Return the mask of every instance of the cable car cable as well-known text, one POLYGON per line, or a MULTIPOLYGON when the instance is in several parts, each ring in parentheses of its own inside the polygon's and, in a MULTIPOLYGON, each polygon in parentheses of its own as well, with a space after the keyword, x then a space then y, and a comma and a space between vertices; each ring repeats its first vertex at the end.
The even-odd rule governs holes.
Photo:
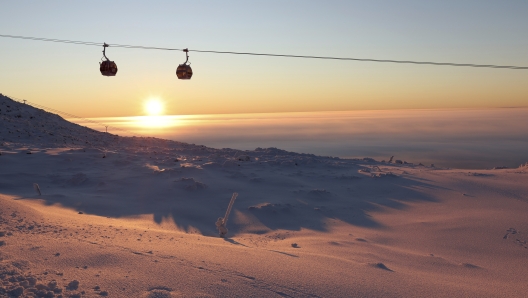
POLYGON ((462 63, 436 62, 401 60, 374 59, 360 58, 331 57, 323 56, 308 56, 298 55, 278 54, 256 53, 231 52, 217 51, 193 50, 188 50, 190 51, 208 53, 231 54, 246 55, 279 57, 298 58, 322 59, 333 60, 346 60, 350 61, 373 62, 400 63, 403 64, 417 64, 426 65, 447 66, 471 67, 490 68, 515 69, 528 69, 528 67, 518 66, 490 65, 462 63))
MULTIPOLYGON (((297 58, 317 59, 334 60, 369 62, 392 63, 443 66, 468 67, 481 68, 507 69, 520 70, 528 70, 528 66, 512 66, 504 65, 482 64, 462 63, 440 62, 421 61, 403 60, 378 59, 360 58, 335 57, 323 56, 314 56, 298 55, 280 54, 241 52, 224 51, 202 50, 187 50, 190 51, 204 53, 227 54, 243 55, 262 56, 276 57, 297 58)), ((79 41, 32 37, 9 35, 4 35, 0 34, 0 37, 41 41, 76 44, 83 45, 100 46, 104 45, 102 43, 79 41)), ((131 45, 109 44, 107 46, 126 48, 175 51, 182 51, 185 49, 167 48, 131 45)))

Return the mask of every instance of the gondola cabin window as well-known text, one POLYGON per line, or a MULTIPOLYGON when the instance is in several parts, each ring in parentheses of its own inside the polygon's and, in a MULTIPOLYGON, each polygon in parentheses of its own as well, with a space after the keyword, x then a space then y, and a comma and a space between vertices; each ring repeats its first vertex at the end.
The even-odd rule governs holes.
POLYGON ((102 75, 107 76, 115 76, 118 70, 117 65, 112 61, 104 61, 100 63, 100 70, 102 75))
POLYGON ((178 79, 188 80, 191 79, 193 73, 191 68, 190 65, 184 64, 180 64, 177 69, 176 72, 178 79))

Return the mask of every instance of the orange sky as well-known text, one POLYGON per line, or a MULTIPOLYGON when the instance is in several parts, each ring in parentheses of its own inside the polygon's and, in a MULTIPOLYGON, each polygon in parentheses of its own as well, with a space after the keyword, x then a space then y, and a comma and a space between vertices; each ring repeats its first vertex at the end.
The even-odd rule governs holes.
MULTIPOLYGON (((151 98, 158 98, 165 103, 164 114, 196 114, 393 109, 464 108, 528 106, 528 70, 510 70, 284 58, 230 55, 190 52, 190 61, 195 74, 190 81, 178 81, 174 69, 186 60, 183 52, 112 48, 107 48, 107 56, 117 63, 119 70, 116 77, 102 77, 98 69, 102 47, 0 38, 2 53, 2 68, 0 72, 0 92, 83 117, 124 116, 144 115, 144 103, 151 98)), ((384 59, 527 66, 528 20, 525 15, 528 4, 519 2, 504 5, 491 1, 444 2, 440 3, 375 1, 367 3, 335 1, 330 4, 312 2, 290 2, 242 3, 237 1, 192 3, 178 1, 149 4, 122 2, 61 3, 49 2, 32 3, 34 9, 27 11, 24 1, 5 4, 0 11, 0 34, 7 34, 112 43, 194 49, 384 59), (181 11, 183 6, 186 13, 174 17, 174 11, 181 11)))

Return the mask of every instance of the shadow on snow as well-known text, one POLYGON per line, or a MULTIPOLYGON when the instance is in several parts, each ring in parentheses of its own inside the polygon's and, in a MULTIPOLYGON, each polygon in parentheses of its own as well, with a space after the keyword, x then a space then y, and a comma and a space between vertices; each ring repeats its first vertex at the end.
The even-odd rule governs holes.
POLYGON ((369 213, 385 208, 406 209, 408 202, 424 201, 431 202, 436 201, 422 190, 436 187, 422 180, 391 175, 374 178, 358 174, 358 170, 370 167, 364 163, 341 160, 344 165, 334 167, 323 164, 292 166, 275 166, 246 163, 239 167, 186 168, 177 165, 160 170, 145 166, 145 159, 126 162, 109 158, 85 159, 77 152, 66 152, 40 160, 38 172, 29 160, 27 164, 0 168, 0 192, 20 196, 26 199, 43 199, 47 205, 59 204, 85 213, 116 218, 152 213, 154 222, 159 223, 169 219, 184 231, 197 230, 206 235, 217 235, 214 223, 218 217, 223 216, 233 191, 239 193, 228 223, 230 236, 240 232, 263 233, 274 230, 291 230, 310 229, 325 232, 329 218, 357 226, 372 228, 383 228, 369 213), (36 182, 40 185, 42 196, 36 196, 31 185, 36 182), (77 162, 63 162, 71 158, 77 162))

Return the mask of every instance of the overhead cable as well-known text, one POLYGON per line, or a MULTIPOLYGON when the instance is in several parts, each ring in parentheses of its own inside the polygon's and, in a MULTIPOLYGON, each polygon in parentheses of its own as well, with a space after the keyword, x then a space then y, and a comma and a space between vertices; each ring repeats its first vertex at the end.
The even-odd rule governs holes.
MULTIPOLYGON (((484 64, 462 63, 439 62, 403 60, 381 59, 359 58, 340 57, 318 56, 296 55, 244 52, 222 51, 188 49, 189 52, 225 54, 261 56, 275 57, 296 58, 319 59, 369 62, 390 63, 423 65, 446 66, 464 67, 485 68, 503 69, 524 70, 528 70, 528 66, 514 66, 502 65, 484 64)), ((48 38, 32 37, 9 35, 4 35, 0 34, 0 37, 40 41, 74 44, 80 45, 103 46, 104 43, 55 39, 48 38)), ((183 51, 183 49, 158 47, 133 45, 111 44, 107 45, 111 47, 129 48, 136 49, 156 50, 179 51, 183 51)))

